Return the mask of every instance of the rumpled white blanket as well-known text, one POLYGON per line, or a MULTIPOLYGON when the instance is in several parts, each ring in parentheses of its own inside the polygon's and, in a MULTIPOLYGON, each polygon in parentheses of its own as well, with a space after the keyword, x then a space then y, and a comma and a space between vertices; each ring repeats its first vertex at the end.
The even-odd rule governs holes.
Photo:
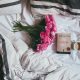
MULTIPOLYGON (((12 79, 13 80, 80 80, 80 55, 79 51, 72 51, 71 54, 59 54, 55 53, 55 51, 52 47, 56 44, 54 43, 48 47, 48 49, 43 52, 34 54, 34 51, 31 49, 29 49, 26 43, 26 41, 27 39, 23 37, 22 38, 20 33, 15 33, 11 32, 12 28, 12 21, 16 20, 16 15, 14 14, 15 15, 0 16, 0 33, 5 39, 6 43, 7 55, 9 66, 10 72, 10 76, 12 79)), ((72 40, 79 40, 80 36, 80 19, 75 17, 68 17, 55 15, 54 17, 56 21, 57 27, 58 32, 71 32, 72 34, 72 40)), ((28 13, 26 14, 24 10, 24 14, 25 20, 29 22, 30 19, 30 21, 32 20, 28 13), (29 18, 28 20, 25 16, 28 16, 29 18)))

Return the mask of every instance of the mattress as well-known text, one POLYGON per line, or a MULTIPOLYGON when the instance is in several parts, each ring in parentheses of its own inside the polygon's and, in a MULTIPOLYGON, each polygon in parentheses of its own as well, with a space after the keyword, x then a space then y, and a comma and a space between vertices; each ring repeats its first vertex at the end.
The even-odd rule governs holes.
MULTIPOLYGON (((16 19, 16 14, 12 14, 10 15, 4 15, 0 16, 0 33, 4 38, 6 42, 7 57, 9 65, 10 72, 10 76, 12 79, 13 80, 79 80, 80 78, 80 69, 79 71, 80 65, 80 53, 76 51, 72 51, 71 54, 58 54, 53 50, 52 49, 52 45, 54 45, 55 44, 50 45, 47 50, 43 51, 42 53, 38 53, 34 54, 35 52, 31 49, 30 49, 26 43, 26 41, 27 39, 22 36, 20 32, 15 33, 12 31, 13 25, 13 23, 16 19)), ((79 24, 80 19, 75 17, 68 17, 56 15, 54 15, 55 20, 57 24, 57 28, 58 32, 71 32, 72 34, 72 40, 76 40, 75 41, 79 39, 80 29, 80 22, 79 24)), ((22 20, 31 24, 33 24, 34 19, 33 19, 29 13, 30 12, 26 12, 24 8, 23 16, 24 14, 24 20, 22 20), (27 15, 27 19, 26 17, 27 15)))

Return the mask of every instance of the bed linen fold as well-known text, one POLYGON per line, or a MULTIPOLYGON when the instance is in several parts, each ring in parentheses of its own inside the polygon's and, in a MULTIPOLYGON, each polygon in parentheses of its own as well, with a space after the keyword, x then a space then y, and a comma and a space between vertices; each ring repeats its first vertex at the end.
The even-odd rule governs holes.
MULTIPOLYGON (((52 48, 54 44, 55 46, 55 43, 54 43, 48 47, 48 49, 41 53, 39 53, 33 54, 35 53, 32 49, 28 48, 28 46, 25 42, 20 36, 19 38, 19 34, 15 36, 13 32, 11 31, 12 29, 12 20, 13 22, 16 18, 15 14, 13 19, 13 16, 12 18, 10 17, 14 15, 7 15, 9 16, 4 16, 0 16, 0 35, 1 33, 4 38, 6 43, 7 56, 9 65, 10 72, 10 76, 12 79, 13 80, 54 80, 52 79, 57 80, 79 80, 80 78, 80 69, 79 71, 80 64, 80 60, 79 55, 80 53, 76 51, 72 51, 71 54, 57 54, 52 48), (20 63, 22 57, 24 54, 26 57, 23 62, 26 62, 24 63, 20 63), (5 19, 2 22, 1 18, 5 19), (13 45, 14 42, 16 47, 14 47, 14 43, 13 45), (6 17, 8 18, 8 20, 6 20, 6 17), (9 20, 10 19, 10 21, 7 21, 9 20), (3 24, 5 25, 2 25, 3 24), (25 64, 26 63, 28 64, 25 64)), ((57 24, 58 32, 71 32, 72 34, 72 40, 79 40, 80 36, 79 37, 80 33, 80 25, 79 23, 80 19, 75 17, 67 17, 59 15, 55 15, 55 17, 54 17, 57 24), (76 29, 75 27, 76 25, 76 29)))

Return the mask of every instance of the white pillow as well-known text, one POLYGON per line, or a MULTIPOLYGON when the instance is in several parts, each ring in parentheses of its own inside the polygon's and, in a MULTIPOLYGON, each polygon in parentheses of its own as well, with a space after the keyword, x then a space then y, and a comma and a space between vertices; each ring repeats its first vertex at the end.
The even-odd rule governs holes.
POLYGON ((20 0, 0 0, 0 15, 8 14, 17 13, 21 13, 21 7, 20 0))

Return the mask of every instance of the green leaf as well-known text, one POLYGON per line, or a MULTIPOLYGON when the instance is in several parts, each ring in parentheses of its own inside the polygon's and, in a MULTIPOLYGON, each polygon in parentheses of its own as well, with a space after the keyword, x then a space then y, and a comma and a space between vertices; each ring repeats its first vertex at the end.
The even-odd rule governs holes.
POLYGON ((33 26, 29 25, 25 26, 23 25, 19 22, 14 22, 13 32, 14 31, 15 32, 20 31, 24 31, 28 33, 32 39, 32 41, 30 47, 34 49, 35 50, 37 46, 38 43, 39 45, 40 41, 40 32, 45 30, 45 20, 44 19, 40 21, 41 22, 36 25, 31 25, 33 26))

